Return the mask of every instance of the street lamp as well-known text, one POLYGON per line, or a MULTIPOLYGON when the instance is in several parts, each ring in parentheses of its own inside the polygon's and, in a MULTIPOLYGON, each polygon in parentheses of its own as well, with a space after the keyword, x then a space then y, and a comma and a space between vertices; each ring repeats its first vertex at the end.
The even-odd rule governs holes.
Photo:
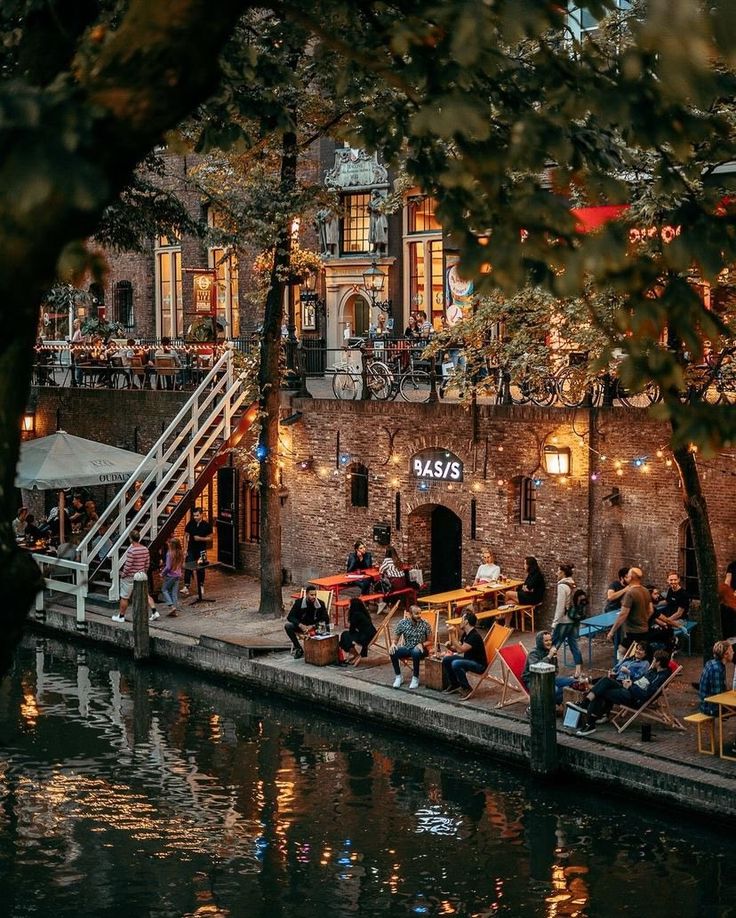
POLYGON ((376 308, 385 313, 389 313, 391 309, 391 300, 378 300, 377 297, 383 290, 386 278, 386 274, 378 268, 375 259, 369 268, 363 272, 363 277, 364 287, 371 299, 371 306, 376 308))

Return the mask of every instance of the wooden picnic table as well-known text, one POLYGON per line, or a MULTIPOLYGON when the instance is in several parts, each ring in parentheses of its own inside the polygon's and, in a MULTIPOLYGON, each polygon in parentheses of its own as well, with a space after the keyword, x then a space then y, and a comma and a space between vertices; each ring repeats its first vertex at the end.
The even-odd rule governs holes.
POLYGON ((719 744, 719 755, 721 759, 725 759, 736 761, 736 756, 731 755, 724 753, 723 732, 723 720, 736 715, 736 691, 732 690, 710 696, 705 698, 705 702, 714 704, 718 706, 719 744))
POLYGON ((420 597, 417 602, 429 606, 444 606, 448 617, 452 616, 453 604, 475 602, 488 596, 492 598, 496 604, 499 593, 508 590, 513 590, 522 585, 524 581, 510 578, 493 583, 482 584, 476 587, 468 587, 420 597))

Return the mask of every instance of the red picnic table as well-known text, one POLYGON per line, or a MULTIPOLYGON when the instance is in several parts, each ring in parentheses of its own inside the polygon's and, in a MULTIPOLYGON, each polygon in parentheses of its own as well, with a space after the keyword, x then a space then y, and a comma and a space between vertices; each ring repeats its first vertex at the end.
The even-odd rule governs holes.
POLYGON ((333 593, 334 623, 338 624, 339 607, 338 606, 340 590, 354 586, 359 582, 368 579, 372 580, 378 578, 380 572, 376 567, 368 568, 363 571, 357 572, 335 574, 317 578, 310 578, 309 583, 314 585, 323 590, 327 590, 333 593))

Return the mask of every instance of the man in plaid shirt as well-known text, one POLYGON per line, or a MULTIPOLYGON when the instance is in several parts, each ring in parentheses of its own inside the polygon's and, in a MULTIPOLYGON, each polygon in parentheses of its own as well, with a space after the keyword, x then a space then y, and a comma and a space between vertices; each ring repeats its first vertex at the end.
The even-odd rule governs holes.
POLYGON ((421 618, 421 608, 413 604, 409 609, 409 618, 401 619, 395 629, 395 639, 390 648, 390 658, 395 674, 393 688, 399 688, 403 682, 399 662, 401 658, 412 658, 413 674, 409 688, 416 689, 419 685, 419 665, 421 660, 428 655, 431 635, 431 629, 428 623, 421 618), (400 639, 403 643, 399 644, 400 639))

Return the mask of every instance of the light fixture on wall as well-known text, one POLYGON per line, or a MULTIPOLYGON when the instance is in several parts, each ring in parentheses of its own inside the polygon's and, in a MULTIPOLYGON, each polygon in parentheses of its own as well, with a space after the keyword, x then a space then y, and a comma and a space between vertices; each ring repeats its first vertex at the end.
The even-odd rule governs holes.
POLYGON ((310 457, 299 460, 296 464, 299 471, 308 471, 312 469, 314 465, 314 461, 313 457, 310 457))
POLYGON ((378 268, 376 261, 374 260, 369 268, 363 272, 364 289, 366 290, 370 297, 372 307, 377 308, 381 311, 387 313, 391 311, 391 300, 378 300, 377 297, 383 290, 386 278, 386 274, 378 268))
POLYGON ((547 445, 544 449, 544 463, 547 474, 558 476, 566 476, 570 474, 571 466, 571 452, 569 448, 565 447, 559 447, 552 445, 547 445))
POLYGON ((36 426, 36 418, 35 411, 31 410, 27 410, 22 417, 21 428, 22 440, 34 438, 36 426))

